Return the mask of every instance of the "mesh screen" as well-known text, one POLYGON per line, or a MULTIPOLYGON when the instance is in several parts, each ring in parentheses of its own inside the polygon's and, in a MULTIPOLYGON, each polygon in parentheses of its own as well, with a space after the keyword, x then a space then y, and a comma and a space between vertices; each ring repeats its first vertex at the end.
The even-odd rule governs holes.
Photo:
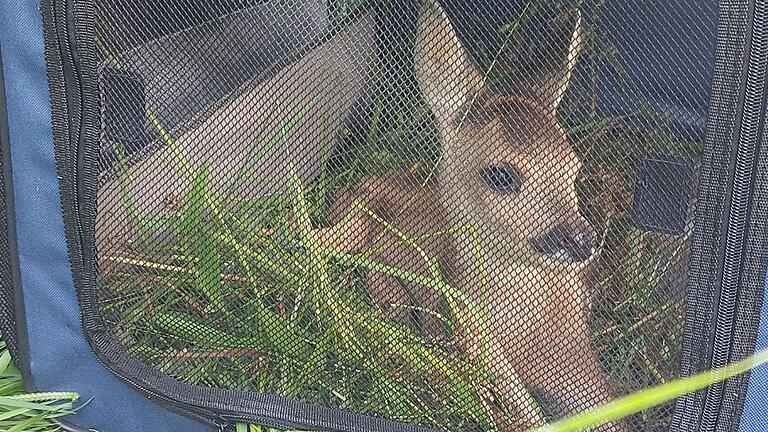
MULTIPOLYGON (((678 64, 707 65, 710 59, 705 33, 715 15, 713 5, 694 6, 695 20, 656 2, 569 1, 387 2, 288 0, 269 2, 129 2, 106 0, 98 4, 97 43, 101 57, 102 140, 95 235, 99 261, 98 318, 125 351, 180 381, 198 386, 275 394, 323 406, 376 415, 442 430, 521 430, 606 402, 613 397, 675 377, 678 371, 693 211, 701 143, 696 103, 707 98, 708 77, 681 73, 678 64), (670 59, 668 36, 650 21, 635 21, 632 11, 676 23, 673 31, 701 41, 701 51, 670 59), (673 114, 648 101, 640 83, 654 83, 660 73, 685 76, 658 87, 676 109, 673 114), (651 31, 654 48, 632 43, 633 34, 651 31)), ((671 404, 607 426, 605 430, 664 430, 671 417, 671 404)))

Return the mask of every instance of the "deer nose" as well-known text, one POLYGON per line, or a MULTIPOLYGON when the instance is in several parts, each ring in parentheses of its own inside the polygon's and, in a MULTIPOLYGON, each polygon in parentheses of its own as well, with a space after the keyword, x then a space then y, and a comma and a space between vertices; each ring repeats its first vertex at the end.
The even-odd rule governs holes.
POLYGON ((530 240, 530 243, 534 250, 542 254, 556 256, 560 256, 569 260, 579 262, 583 261, 590 257, 597 242, 597 233, 593 228, 588 226, 577 231, 565 224, 557 224, 540 236, 530 240))

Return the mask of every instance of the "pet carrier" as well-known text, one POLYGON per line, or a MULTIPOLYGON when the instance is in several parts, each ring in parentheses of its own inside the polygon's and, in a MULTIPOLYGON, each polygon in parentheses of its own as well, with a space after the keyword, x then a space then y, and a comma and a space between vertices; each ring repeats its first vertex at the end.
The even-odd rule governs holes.
MULTIPOLYGON (((627 393, 737 361, 768 345, 768 306, 765 302, 768 162, 764 153, 768 40, 768 3, 762 1, 520 0, 274 0, 153 0, 45 0, 0 2, 0 217, 0 329, 30 391, 77 391, 88 403, 61 423, 68 430, 233 430, 240 422, 294 429, 353 431, 522 431, 593 408, 627 393)), ((761 431, 768 422, 768 371, 761 368, 599 428, 605 431, 761 431)))

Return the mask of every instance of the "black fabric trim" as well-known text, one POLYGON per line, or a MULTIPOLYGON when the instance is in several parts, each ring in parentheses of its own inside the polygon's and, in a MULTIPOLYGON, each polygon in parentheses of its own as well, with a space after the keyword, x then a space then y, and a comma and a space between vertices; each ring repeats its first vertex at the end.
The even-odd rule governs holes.
POLYGON ((0 330, 15 364, 19 369, 25 382, 29 382, 31 377, 26 328, 26 321, 21 286, 21 281, 18 257, 15 224, 15 213, 8 119, 5 97, 5 84, 2 63, 2 49, 0 45, 0 294, 4 297, 0 303, 0 330))
MULTIPOLYGON (((84 147, 85 142, 98 143, 98 88, 94 77, 97 63, 93 41, 95 35, 94 4, 91 0, 73 2, 66 0, 44 0, 41 5, 46 61, 50 96, 55 159, 60 180, 61 205, 70 264, 75 284, 83 280, 94 280, 95 265, 89 266, 83 265, 85 259, 95 260, 95 250, 93 234, 89 243, 82 233, 82 219, 91 206, 94 210, 91 219, 95 221, 95 182, 83 182, 80 176, 85 175, 94 178, 98 175, 96 146, 84 147), (93 127, 85 128, 86 123, 93 127), (96 101, 91 104, 84 101, 96 101), (90 192, 87 185, 92 185, 90 192)), ((69 424, 65 419, 58 421, 64 430, 81 431, 85 429, 69 424)), ((25 380, 28 390, 33 391, 34 387, 31 380, 25 380)), ((78 300, 82 303, 81 290, 77 289, 78 300)), ((83 336, 90 343, 87 331, 83 336)), ((84 328, 86 321, 81 312, 84 328)), ((94 351, 102 361, 98 351, 94 351)))
POLYGON ((175 401, 205 410, 210 410, 219 414, 226 419, 247 421, 267 426, 290 428, 307 428, 320 431, 338 431, 361 432, 377 431, 390 432, 426 432, 432 430, 374 416, 321 406, 289 399, 281 396, 233 390, 213 389, 185 384, 167 375, 129 355, 106 333, 92 334, 93 345, 101 350, 104 358, 109 360, 109 369, 130 372, 130 382, 152 392, 159 392, 158 397, 172 397, 175 401))
MULTIPOLYGON (((766 109, 765 84, 765 67, 760 65, 766 54, 766 20, 768 7, 748 1, 721 2, 715 71, 706 138, 707 149, 703 166, 693 243, 693 256, 681 371, 686 376, 735 361, 752 353, 757 330, 768 251, 765 217, 766 213, 766 156, 761 154, 766 109)), ((679 399, 671 429, 677 431, 732 431, 737 430, 749 375, 742 375, 679 399)))
MULTIPOLYGON (((77 126, 76 122, 70 123, 70 112, 79 107, 79 101, 68 92, 73 83, 73 76, 65 74, 64 59, 71 59, 71 54, 61 32, 68 27, 63 24, 64 11, 55 8, 52 1, 42 1, 40 7, 43 26, 43 35, 51 113, 51 123, 54 145, 54 154, 56 161, 57 174, 61 180, 59 184, 61 199, 60 203, 64 217, 65 238, 70 257, 70 265, 74 274, 80 268, 72 258, 72 252, 75 248, 73 242, 76 224, 72 223, 72 219, 67 219, 70 207, 76 202, 74 194, 69 188, 71 183, 67 181, 73 174, 73 170, 69 161, 75 160, 73 155, 75 150, 70 147, 72 140, 72 127, 77 126)), ((26 385, 30 390, 34 390, 34 385, 32 379, 26 385)))

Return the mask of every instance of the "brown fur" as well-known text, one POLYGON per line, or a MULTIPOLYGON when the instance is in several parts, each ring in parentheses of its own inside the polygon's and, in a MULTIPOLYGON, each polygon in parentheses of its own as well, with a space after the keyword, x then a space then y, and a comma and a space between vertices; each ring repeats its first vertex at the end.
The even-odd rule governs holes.
MULTIPOLYGON (((365 180, 335 200, 328 216, 334 228, 317 231, 323 234, 322 242, 335 245, 348 252, 359 253, 371 249, 379 251, 375 256, 377 261, 423 276, 430 276, 429 267, 421 255, 422 251, 442 264, 444 272, 449 272, 453 253, 450 236, 438 233, 447 226, 444 211, 437 187, 433 180, 424 183, 424 179, 408 171, 400 171, 389 175, 365 180), (409 236, 422 236, 427 237, 417 241, 418 248, 403 242, 397 233, 384 228, 367 213, 366 209, 373 212, 409 236), (352 211, 359 204, 365 208, 352 211)), ((426 334, 438 336, 440 332, 438 320, 434 315, 416 313, 411 306, 411 297, 417 299, 417 306, 438 312, 440 297, 435 291, 416 284, 408 284, 394 277, 370 271, 367 276, 375 298, 380 307, 398 321, 410 323, 422 328, 426 334)))
MULTIPOLYGON (((574 182, 581 165, 554 113, 569 80, 579 39, 578 23, 571 49, 561 75, 540 85, 553 90, 536 100, 494 93, 483 86, 483 77, 472 65, 442 9, 429 1, 422 12, 417 43, 417 75, 421 88, 436 117, 441 135, 442 151, 436 177, 427 181, 405 171, 364 181, 339 197, 332 207, 331 227, 316 231, 321 242, 356 252, 391 247, 374 255, 377 260, 424 276, 430 274, 422 253, 439 261, 450 283, 468 295, 490 315, 490 369, 514 380, 519 376, 525 386, 544 395, 558 415, 587 410, 610 399, 610 387, 593 350, 589 322, 589 292, 584 276, 590 261, 560 260, 535 248, 534 244, 557 228, 573 238, 591 228, 579 211, 574 182), (515 193, 501 193, 491 189, 482 174, 490 167, 513 166, 523 182, 515 193), (380 222, 378 218, 385 220, 409 238, 460 227, 471 228, 409 244, 380 222), (372 209, 376 218, 359 208, 360 204, 372 209)), ((438 310, 439 295, 433 290, 370 271, 367 276, 372 295, 395 319, 408 321, 413 309, 406 306, 414 302, 423 309, 438 310)), ((464 345, 470 356, 477 357, 482 343, 478 321, 466 322, 464 345)), ((432 336, 440 332, 430 314, 421 317, 424 330, 432 336)), ((627 425, 618 422, 596 429, 604 431, 624 431, 627 425)))

